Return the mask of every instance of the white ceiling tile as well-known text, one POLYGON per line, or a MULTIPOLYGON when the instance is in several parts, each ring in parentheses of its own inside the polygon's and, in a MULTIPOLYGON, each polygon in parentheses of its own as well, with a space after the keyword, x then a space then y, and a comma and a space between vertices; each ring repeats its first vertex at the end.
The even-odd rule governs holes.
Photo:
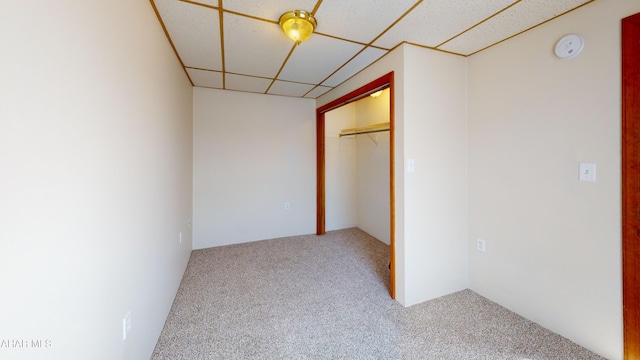
POLYGON ((426 1, 417 6, 413 11, 375 42, 376 46, 391 48, 404 41, 434 47, 448 40, 517 1, 515 0, 441 0, 437 1, 426 1))
POLYGON ((318 22, 317 31, 341 38, 358 41, 367 44, 384 31, 391 25, 417 2, 417 0, 396 0, 392 1, 384 0, 352 0, 348 1, 340 0, 324 0, 316 13, 316 18, 318 22))
POLYGON ((369 47, 355 58, 322 83, 323 85, 332 86, 336 86, 343 82, 377 60, 388 52, 387 51, 369 47))
POLYGON ((218 0, 191 0, 192 2, 207 5, 213 7, 218 8, 218 0))
POLYGON ((355 43, 340 40, 316 34, 308 40, 297 46, 281 73, 279 78, 286 80, 316 84, 322 81, 329 76, 336 69, 346 62, 364 47, 355 43))
POLYGON ((304 96, 306 98, 312 98, 314 99, 319 97, 332 89, 331 87, 322 86, 318 86, 304 96))
POLYGON ((223 89, 223 79, 222 72, 211 71, 187 68, 186 70, 194 84, 194 86, 216 88, 223 89))
POLYGON ((225 78, 225 88, 231 90, 260 93, 264 93, 273 80, 269 79, 233 74, 227 74, 225 78))
POLYGON ((443 45, 441 49, 458 53, 470 54, 493 44, 574 8, 589 1, 590 0, 565 0, 559 1, 537 0, 527 0, 519 3, 459 37, 443 45))
POLYGON ((214 70, 222 70, 222 61, 219 25, 219 13, 215 10, 175 0, 155 0, 156 5, 166 27, 181 59, 185 66, 214 70))
POLYGON ((231 14, 225 13, 223 19, 224 23, 225 67, 226 71, 256 76, 272 77, 276 75, 293 46, 293 42, 285 36, 278 25, 231 14))
POLYGON ((275 81, 272 87, 269 90, 267 94, 288 96, 301 97, 314 88, 314 85, 295 83, 284 81, 275 81))
POLYGON ((317 0, 282 0, 276 1, 254 0, 223 0, 223 8, 229 10, 277 22, 283 13, 293 10, 304 10, 310 13, 314 8, 317 0))

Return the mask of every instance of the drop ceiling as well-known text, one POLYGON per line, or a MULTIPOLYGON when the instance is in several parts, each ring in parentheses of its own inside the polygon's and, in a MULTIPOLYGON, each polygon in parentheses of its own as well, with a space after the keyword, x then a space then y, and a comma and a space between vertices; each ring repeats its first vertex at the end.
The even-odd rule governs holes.
POLYGON ((193 86, 296 97, 316 98, 342 83, 401 44, 406 43, 463 56, 469 56, 594 1, 590 0, 340 0, 196 0, 150 0, 173 48, 193 86), (304 10, 314 13, 318 23, 316 30, 309 40, 297 46, 285 36, 278 24, 280 15, 291 10, 304 10))

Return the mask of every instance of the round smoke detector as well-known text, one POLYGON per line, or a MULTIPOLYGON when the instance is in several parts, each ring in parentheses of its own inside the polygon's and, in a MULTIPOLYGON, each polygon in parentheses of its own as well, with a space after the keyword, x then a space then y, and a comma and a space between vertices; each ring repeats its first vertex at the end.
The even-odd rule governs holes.
POLYGON ((563 59, 567 59, 572 58, 576 56, 581 52, 584 47, 584 39, 582 36, 575 34, 571 34, 565 36, 558 41, 555 47, 555 53, 559 58, 563 59))

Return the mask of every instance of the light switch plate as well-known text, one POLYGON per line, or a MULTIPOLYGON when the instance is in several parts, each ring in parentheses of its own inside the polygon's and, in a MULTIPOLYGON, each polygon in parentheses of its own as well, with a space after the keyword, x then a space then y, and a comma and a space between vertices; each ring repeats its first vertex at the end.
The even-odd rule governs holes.
POLYGON ((579 180, 582 181, 595 182, 596 180, 596 164, 594 163, 580 163, 579 166, 579 180))
POLYGON ((414 173, 415 171, 415 164, 414 159, 408 159, 407 162, 407 172, 410 173, 414 173))
POLYGON ((478 238, 477 237, 476 246, 478 251, 482 252, 486 252, 486 243, 484 239, 478 238))

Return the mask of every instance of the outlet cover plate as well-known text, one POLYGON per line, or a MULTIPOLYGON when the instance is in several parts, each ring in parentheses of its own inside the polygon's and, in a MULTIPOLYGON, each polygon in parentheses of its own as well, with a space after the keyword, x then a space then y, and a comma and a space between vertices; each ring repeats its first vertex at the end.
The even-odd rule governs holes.
POLYGON ((478 251, 482 252, 486 252, 486 244, 484 239, 482 239, 478 238, 476 243, 477 249, 478 251))
POLYGON ((123 323, 123 340, 126 340, 130 332, 131 328, 131 311, 128 311, 126 315, 123 319, 122 321, 123 323))

